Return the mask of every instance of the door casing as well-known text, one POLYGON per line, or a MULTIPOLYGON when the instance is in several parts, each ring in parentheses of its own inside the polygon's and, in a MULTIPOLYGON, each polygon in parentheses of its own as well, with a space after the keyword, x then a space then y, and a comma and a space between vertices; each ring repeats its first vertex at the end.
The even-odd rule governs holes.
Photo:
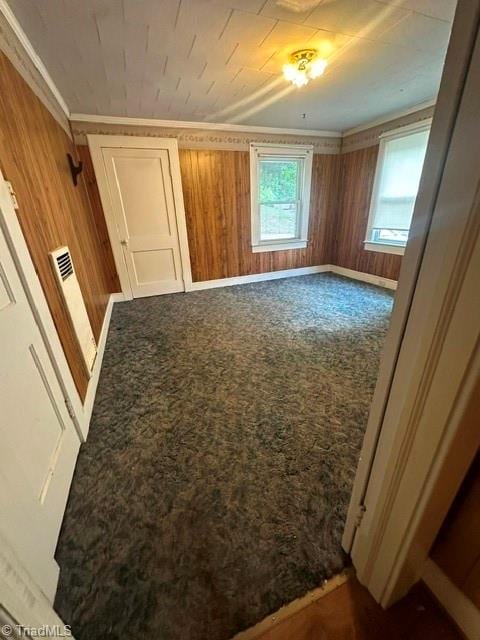
POLYGON ((4 331, 3 367, 4 385, 1 389, 7 394, 3 405, 3 465, 0 471, 0 493, 4 516, 0 529, 11 542, 24 562, 28 560, 32 574, 48 598, 53 599, 58 579, 59 568, 54 558, 55 550, 80 444, 80 440, 59 377, 54 368, 48 348, 34 313, 11 247, 5 224, 6 215, 12 215, 13 207, 7 187, 0 174, 0 242, 2 257, 2 287, 4 301, 1 312, 4 331))
POLYGON ((24 288, 49 354, 65 397, 68 402, 71 415, 81 441, 86 441, 91 413, 93 407, 83 403, 77 389, 56 328, 41 284, 31 257, 29 250, 14 209, 12 201, 5 184, 5 179, 0 169, 0 222, 24 288))
POLYGON ((479 300, 469 288, 476 269, 480 272, 478 261, 478 202, 474 199, 480 178, 475 145, 480 135, 477 115, 480 110, 480 82, 473 70, 480 65, 479 22, 480 1, 460 0, 453 28, 410 236, 402 266, 392 320, 385 346, 343 539, 343 547, 351 553, 359 578, 382 605, 388 606, 404 594, 420 576, 431 544, 475 451, 475 438, 480 439, 480 434, 463 434, 471 446, 460 451, 454 444, 459 440, 460 418, 479 373, 478 334, 467 321, 479 313, 479 300), (450 357, 451 378, 444 369, 446 353, 450 357), (461 317, 465 329, 458 334, 458 322, 461 317), (461 381, 457 395, 448 394, 461 381), (434 413, 442 405, 443 415, 434 413))
POLYGON ((186 291, 191 290, 192 279, 190 258, 179 159, 177 139, 167 138, 88 134, 87 138, 108 230, 110 240, 123 295, 126 300, 132 299, 133 295, 124 254, 115 220, 113 205, 110 195, 108 182, 102 149, 107 148, 146 149, 164 149, 168 152, 171 174, 175 212, 176 218, 183 279, 186 291))

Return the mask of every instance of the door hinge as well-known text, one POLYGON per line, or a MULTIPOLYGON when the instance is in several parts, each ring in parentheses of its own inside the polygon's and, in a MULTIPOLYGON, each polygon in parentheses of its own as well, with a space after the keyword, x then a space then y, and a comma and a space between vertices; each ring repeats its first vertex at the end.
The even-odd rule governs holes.
POLYGON ((15 192, 12 185, 10 181, 5 181, 7 186, 8 191, 10 195, 14 209, 17 210, 19 209, 19 205, 16 196, 15 192))
POLYGON ((359 528, 362 522, 364 515, 366 511, 366 507, 363 503, 358 506, 356 517, 355 515, 355 528, 359 528))
POLYGON ((71 402, 68 398, 65 398, 65 404, 69 415, 72 420, 75 420, 76 417, 73 406, 71 402))

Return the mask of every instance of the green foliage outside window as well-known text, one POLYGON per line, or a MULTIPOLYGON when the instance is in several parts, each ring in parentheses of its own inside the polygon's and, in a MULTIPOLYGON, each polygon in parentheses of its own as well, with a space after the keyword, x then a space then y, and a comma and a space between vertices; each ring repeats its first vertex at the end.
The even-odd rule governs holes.
POLYGON ((259 191, 260 203, 291 202, 298 200, 297 187, 298 189, 298 181, 299 163, 295 160, 262 160, 260 163, 260 186, 259 191))

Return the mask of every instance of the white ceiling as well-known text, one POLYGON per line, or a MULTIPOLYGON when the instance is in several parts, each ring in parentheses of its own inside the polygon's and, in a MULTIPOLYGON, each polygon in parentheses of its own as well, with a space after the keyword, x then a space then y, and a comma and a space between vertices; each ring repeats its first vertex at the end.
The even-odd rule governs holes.
POLYGON ((283 0, 8 0, 10 6, 73 113, 221 122, 307 129, 343 130, 435 98, 438 88, 456 0, 319 0, 286 0, 315 6, 301 13, 280 6, 283 0), (281 70, 290 52, 302 47, 315 47, 330 60, 325 75, 303 88, 295 90, 282 79, 281 70))

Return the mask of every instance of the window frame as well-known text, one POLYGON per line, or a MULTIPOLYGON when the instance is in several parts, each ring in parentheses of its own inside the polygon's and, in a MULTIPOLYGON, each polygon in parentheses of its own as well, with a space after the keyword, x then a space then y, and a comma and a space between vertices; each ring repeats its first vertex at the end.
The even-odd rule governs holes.
POLYGON ((364 243, 364 249, 370 251, 400 255, 404 255, 406 244, 402 244, 398 242, 378 241, 372 240, 372 233, 375 216, 376 207, 378 200, 381 177, 384 161, 387 143, 392 140, 431 129, 432 117, 419 122, 406 125, 384 133, 379 136, 379 151, 376 166, 371 199, 370 200, 369 212, 365 238, 364 243))
POLYGON ((310 200, 313 157, 313 145, 306 145, 255 143, 250 143, 250 188, 251 210, 251 247, 252 253, 306 248, 308 244, 308 234, 310 211, 310 200), (297 237, 288 239, 261 240, 261 224, 259 194, 259 165, 261 158, 269 157, 277 159, 298 159, 302 161, 303 171, 300 180, 301 186, 299 213, 297 219, 297 237))

